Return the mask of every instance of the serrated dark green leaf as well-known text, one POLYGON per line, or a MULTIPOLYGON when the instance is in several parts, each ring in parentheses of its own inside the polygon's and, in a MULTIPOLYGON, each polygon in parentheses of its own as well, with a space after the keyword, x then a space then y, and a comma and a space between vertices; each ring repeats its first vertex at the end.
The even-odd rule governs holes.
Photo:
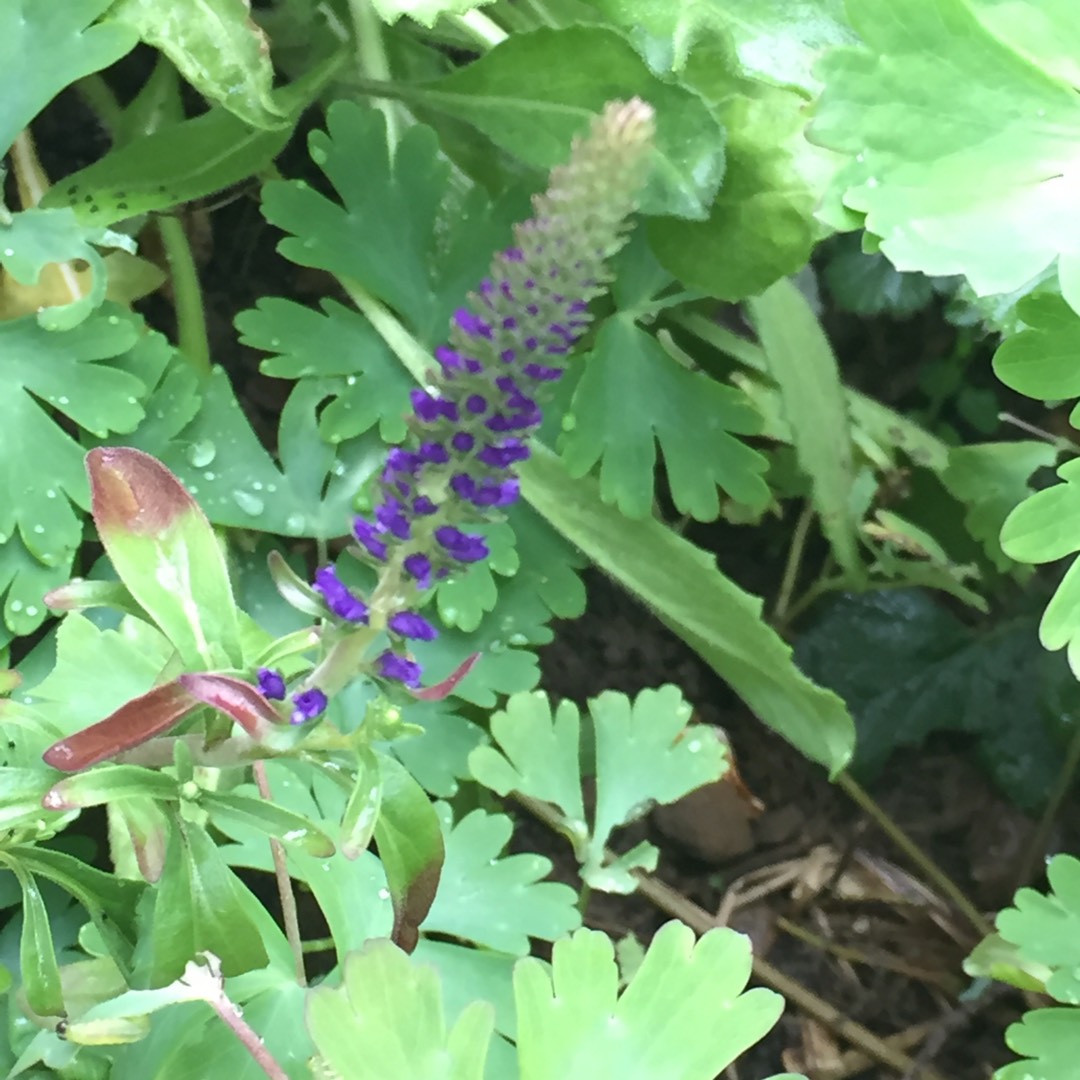
POLYGON ((68 0, 62 5, 42 4, 35 0, 7 0, 0 9, 0 73, 0 100, 4 101, 3 123, 0 127, 0 156, 5 155, 15 138, 59 91, 69 84, 116 61, 136 44, 137 36, 129 28, 109 23, 92 25, 108 8, 113 0, 68 0))
POLYGON ((507 816, 476 809, 451 826, 450 809, 443 804, 440 809, 446 844, 445 859, 435 899, 421 929, 426 933, 444 934, 507 954, 522 956, 529 954, 529 937, 553 941, 581 925, 575 890, 565 884, 543 880, 552 872, 551 860, 534 854, 501 855, 512 834, 512 822, 507 816))
POLYGON ((603 323, 576 390, 560 448, 570 476, 582 477, 600 461, 599 484, 601 497, 630 518, 644 518, 653 511, 656 443, 662 452, 673 501, 678 510, 704 522, 715 519, 719 512, 718 486, 738 502, 763 506, 770 494, 762 476, 768 464, 760 454, 734 437, 760 432, 760 416, 742 392, 679 365, 651 335, 636 327, 631 316, 619 313, 603 323))

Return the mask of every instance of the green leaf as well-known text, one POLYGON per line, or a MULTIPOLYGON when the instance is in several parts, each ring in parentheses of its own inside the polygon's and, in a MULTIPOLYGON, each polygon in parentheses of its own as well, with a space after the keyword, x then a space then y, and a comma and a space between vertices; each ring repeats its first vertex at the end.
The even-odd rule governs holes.
POLYGON ((225 108, 214 108, 199 116, 172 124, 110 151, 98 161, 58 181, 41 202, 42 207, 69 207, 80 221, 92 225, 107 225, 141 214, 158 211, 206 197, 238 183, 265 170, 290 139, 291 127, 271 131, 253 130, 225 108))
POLYGON ((445 854, 443 836, 434 807, 421 787, 395 759, 382 755, 379 760, 383 789, 379 815, 376 821, 374 835, 386 875, 394 910, 393 940, 408 951, 415 947, 419 927, 429 912, 437 890, 445 854))
POLYGON ((343 812, 339 832, 341 852, 348 858, 354 859, 368 847, 373 836, 381 805, 382 783, 378 758, 368 746, 357 750, 357 763, 353 785, 343 812))
POLYGON ((1013 562, 1002 549, 1000 538, 1003 525, 1011 511, 1032 493, 1028 482, 1036 471, 1054 465, 1058 451, 1052 444, 1040 441, 1015 441, 1017 442, 974 444, 950 449, 948 467, 940 478, 948 491, 967 506, 964 522, 968 531, 983 547, 987 555, 998 570, 1007 571, 1013 568, 1013 562))
MULTIPOLYGON (((339 851, 328 859, 317 859, 294 847, 287 852, 291 874, 311 890, 325 918, 340 957, 374 937, 385 937, 390 933, 393 916, 386 876, 378 859, 366 850, 351 860, 339 851)), ((274 803, 308 819, 327 822, 342 821, 349 793, 336 783, 326 782, 308 766, 270 761, 265 765, 274 803), (314 797, 310 784, 315 779, 319 797, 314 797)), ((264 832, 246 826, 235 820, 222 821, 217 826, 227 835, 241 842, 222 849, 231 864, 271 873, 275 870, 264 832)), ((254 785, 240 791, 254 794, 254 785)))
POLYGON ((648 225, 651 244, 662 264, 680 280, 719 298, 736 301, 756 294, 804 265, 824 228, 814 214, 831 177, 843 159, 808 142, 804 134, 806 123, 805 100, 800 94, 744 78, 728 50, 708 41, 696 44, 678 78, 704 98, 727 131, 726 168, 723 185, 705 221, 655 220, 648 225))
POLYGON ((741 392, 679 365, 651 335, 636 327, 632 316, 624 313, 605 320, 576 389, 560 451, 570 475, 581 478, 600 461, 600 496, 630 518, 643 518, 652 514, 657 441, 662 453, 675 508, 703 522, 715 519, 719 512, 718 485, 739 502, 760 506, 769 500, 768 489, 762 477, 766 459, 733 436, 758 433, 760 417, 741 392))
POLYGON ((205 97, 224 107, 251 127, 267 129, 280 128, 288 124, 287 115, 273 97, 274 70, 269 55, 269 43, 264 33, 251 18, 248 4, 240 0, 118 0, 110 10, 110 17, 133 28, 144 42, 162 51, 193 86, 205 97))
POLYGON ((904 319, 927 307, 952 279, 934 279, 918 273, 899 273, 884 254, 862 250, 862 234, 854 232, 835 237, 829 245, 829 255, 823 269, 823 279, 833 300, 841 310, 866 317, 885 315, 897 319, 904 319))
POLYGON ((795 657, 808 674, 841 694, 856 718, 858 733, 855 771, 866 778, 878 774, 898 746, 917 746, 934 731, 961 731, 977 737, 977 756, 998 785, 1020 805, 1036 811, 1042 804, 1060 768, 1061 753, 1049 729, 1059 715, 1053 704, 1057 685, 1067 674, 1061 662, 1053 663, 1037 646, 1031 619, 1018 619, 993 628, 972 631, 922 589, 896 589, 838 598, 800 638, 795 657), (1025 725, 1016 725, 1016 715, 1030 717, 1025 725))
POLYGON ((1061 1003, 1080 1005, 1080 860, 1060 853, 1048 862, 1047 875, 1050 890, 1046 895, 1030 888, 1022 888, 1016 893, 1013 906, 1000 912, 996 921, 998 931, 1004 940, 1016 946, 1024 962, 1050 968, 1049 977, 1044 980, 1047 992, 1061 1003))
POLYGON ((310 378, 333 379, 333 398, 318 414, 319 433, 326 442, 335 444, 354 437, 378 424, 380 437, 388 443, 402 442, 406 434, 405 416, 409 407, 408 393, 413 384, 365 318, 332 300, 321 301, 322 314, 288 299, 261 298, 255 308, 239 313, 235 321, 243 345, 278 354, 262 362, 260 370, 268 376, 293 379, 310 378))
POLYGON ((53 785, 44 799, 46 807, 57 810, 80 809, 132 798, 152 798, 164 801, 175 801, 180 797, 176 779, 165 773, 135 765, 121 764, 105 766, 64 779, 53 785))
POLYGON ((55 726, 61 735, 79 731, 113 713, 127 702, 153 687, 174 650, 156 628, 131 617, 122 624, 124 632, 100 629, 84 615, 73 613, 64 618, 56 633, 56 662, 49 673, 31 692, 37 711, 55 726))
POLYGON ((61 852, 36 846, 16 848, 14 853, 26 870, 57 885, 76 898, 89 914, 109 954, 123 971, 128 970, 136 937, 135 907, 145 888, 142 882, 123 880, 92 867, 74 857, 61 852))
POLYGON ((289 845, 296 845, 308 854, 317 858, 326 858, 334 854, 335 846, 329 835, 308 818, 266 800, 235 793, 221 793, 206 791, 200 797, 200 802, 209 812, 215 824, 229 821, 248 825, 289 845))
POLYGON ((82 523, 72 506, 89 506, 82 448, 61 424, 68 421, 102 438, 110 431, 130 432, 145 414, 139 402, 147 389, 140 379, 108 363, 134 346, 139 330, 134 318, 100 314, 63 333, 44 330, 32 316, 0 323, 0 350, 6 358, 7 391, 0 398, 0 428, 8 434, 0 472, 0 489, 8 494, 0 507, 0 543, 4 554, 0 567, 0 589, 6 589, 5 621, 17 633, 30 633, 47 616, 40 597, 68 577, 72 558, 82 539, 82 523))
POLYGON ((438 975, 432 967, 415 965, 401 950, 387 941, 374 941, 346 959, 341 989, 318 988, 308 996, 307 1025, 325 1070, 341 1080, 482 1080, 494 1013, 487 1003, 475 1003, 464 1011, 451 1031, 447 1032, 438 975))
POLYGON ((460 779, 469 778, 468 757, 470 752, 486 740, 486 734, 480 726, 451 710, 446 702, 418 702, 403 708, 403 717, 408 724, 423 728, 422 734, 394 740, 388 747, 422 786, 433 795, 448 799, 457 793, 460 779))
POLYGON ((656 109, 656 136, 649 176, 639 202, 644 212, 705 219, 724 174, 724 130, 697 95, 679 85, 656 78, 621 34, 601 26, 573 26, 562 30, 541 29, 509 37, 479 59, 437 81, 402 88, 402 96, 474 124, 496 144, 535 168, 548 169, 564 161, 571 141, 611 98, 641 97, 656 109))
POLYGON ((783 410, 790 426, 799 464, 812 483, 811 499, 837 561, 856 586, 866 577, 858 545, 852 502, 854 478, 848 410, 836 360, 823 331, 807 301, 790 281, 780 281, 748 304, 770 371, 780 388, 783 410))
POLYGON ((553 941, 582 924, 575 891, 567 885, 542 880, 552 871, 551 860, 535 854, 515 854, 499 858, 511 836, 512 822, 505 814, 490 814, 476 808, 451 827, 449 807, 441 806, 446 848, 444 865, 435 899, 422 927, 423 932, 445 934, 505 953, 523 956, 529 954, 529 937, 553 941))
POLYGON ((532 458, 520 466, 523 493, 532 506, 606 572, 647 603, 670 628, 693 647, 733 688, 762 720, 812 758, 836 773, 845 766, 852 749, 854 729, 843 702, 834 694, 812 683, 793 665, 789 647, 761 618, 761 601, 742 591, 717 570, 712 556, 694 547, 656 520, 631 521, 601 503, 595 483, 588 479, 572 480, 551 452, 535 444, 532 458))
POLYGON ((647 843, 612 863, 606 861, 605 848, 614 830, 642 815, 654 802, 672 803, 688 792, 720 777, 724 770, 724 751, 711 728, 685 728, 692 711, 674 685, 639 693, 632 706, 627 696, 609 691, 590 701, 596 744, 596 798, 592 827, 586 824, 581 782, 578 710, 571 702, 562 701, 553 716, 545 694, 516 695, 491 720, 492 736, 500 748, 480 747, 470 755, 470 768, 478 781, 503 795, 515 791, 558 806, 564 815, 564 828, 575 844, 584 880, 595 889, 626 893, 637 887, 630 870, 655 867, 656 850, 647 843))
POLYGON ((316 536, 325 539, 346 535, 357 490, 379 464, 380 444, 373 433, 335 448, 314 437, 320 404, 334 389, 322 380, 304 380, 294 389, 282 412, 277 446, 282 466, 276 465, 245 418, 225 371, 217 367, 203 386, 203 406, 192 422, 159 450, 163 463, 181 480, 215 525, 276 533, 287 537, 316 536))
POLYGON ((242 661, 237 613, 223 553, 207 518, 175 476, 161 462, 139 451, 122 448, 97 448, 86 457, 92 492, 92 511, 100 539, 118 576, 175 646, 185 664, 199 671, 221 666, 237 667, 242 661))
POLYGON ((10 220, 0 225, 0 262, 21 285, 37 284, 44 268, 50 264, 80 260, 88 264, 91 274, 91 287, 84 295, 71 298, 71 302, 58 306, 43 307, 37 313, 37 321, 46 331, 69 330, 81 322, 105 300, 107 277, 104 261, 94 245, 116 247, 134 253, 134 242, 122 234, 99 227, 85 227, 70 209, 46 210, 37 208, 10 215, 10 220))
POLYGON ((4 118, 0 130, 0 156, 6 155, 17 135, 68 84, 112 64, 136 45, 137 37, 127 28, 112 23, 90 26, 110 5, 111 0, 71 0, 59 6, 43 5, 35 0, 8 0, 0 10, 0 100, 4 100, 4 118))
POLYGON ((211 952, 221 960, 223 973, 230 977, 265 965, 269 959, 259 931, 249 911, 260 904, 230 869, 214 841, 200 825, 174 818, 163 873, 155 890, 151 925, 140 941, 140 967, 150 986, 162 986, 182 975, 185 965, 200 952, 211 952))
POLYGON ((60 972, 55 953, 48 912, 35 879, 22 867, 16 858, 5 862, 18 879, 22 894, 22 927, 19 952, 22 986, 30 1008, 39 1016, 60 1018, 66 1015, 60 972))
POLYGON ((1057 57, 1063 55, 1060 42, 1071 38, 1072 7, 1060 4, 1037 8, 1047 49, 1027 53, 1013 33, 1026 18, 1011 20, 1008 40, 993 36, 965 0, 913 0, 901 9, 888 0, 848 0, 848 16, 864 45, 832 49, 823 59, 819 71, 826 84, 810 132, 815 141, 849 155, 850 162, 834 180, 834 195, 865 218, 866 228, 881 239, 881 249, 898 269, 937 275, 965 274, 978 295, 1009 292, 1022 286, 1059 256, 1062 285, 1076 278, 1072 236, 1060 223, 1074 219, 1078 203, 1065 164, 1080 133, 1080 108, 1074 88, 1062 80, 1057 57))
POLYGON ((1017 306, 1017 315, 1023 326, 1020 332, 1007 336, 993 357, 994 372, 1005 385, 1029 397, 1044 400, 1064 399, 1080 396, 1080 374, 1075 363, 1075 351, 1080 345, 1080 318, 1060 296, 1042 294, 1024 298, 1017 306))
POLYGON ((531 958, 518 963, 514 980, 518 1017, 518 1049, 522 1080, 563 1080, 568 1077, 617 1076, 635 1080, 676 1077, 680 1080, 711 1080, 773 1027, 784 1008, 781 996, 763 988, 745 990, 751 971, 751 948, 747 937, 724 927, 711 930, 695 943, 693 931, 682 923, 668 922, 655 934, 641 967, 621 996, 618 992, 618 971, 610 938, 599 931, 583 930, 555 944, 550 974, 541 962, 531 958))
POLYGON ((963 967, 965 973, 975 978, 984 977, 1007 983, 1023 990, 1038 993, 1045 993, 1045 980, 1049 977, 1050 969, 1044 965, 1036 963, 1024 957, 1017 946, 1006 941, 998 933, 992 933, 982 940, 964 960, 963 967))
POLYGON ((1025 1013, 1021 1021, 1010 1025, 1005 1031, 1005 1041, 1011 1049, 1026 1059, 1006 1065, 995 1072, 995 1080, 1068 1080, 1071 1076, 1080 1052, 1080 1009, 1042 1008, 1025 1013))
MULTIPOLYGON (((478 187, 458 201, 449 199, 450 164, 440 156, 435 132, 423 126, 409 127, 389 157, 385 116, 379 111, 341 100, 327 111, 327 130, 311 133, 308 150, 340 196, 340 205, 301 182, 273 182, 264 187, 263 212, 269 222, 292 234, 278 245, 282 255, 300 265, 317 267, 359 284, 407 318, 417 338, 430 347, 444 338, 451 314, 488 271, 493 251, 512 240, 511 224, 516 219, 517 199, 508 199, 492 206, 478 187)), ((387 389, 398 386, 397 376, 385 375, 387 389)))

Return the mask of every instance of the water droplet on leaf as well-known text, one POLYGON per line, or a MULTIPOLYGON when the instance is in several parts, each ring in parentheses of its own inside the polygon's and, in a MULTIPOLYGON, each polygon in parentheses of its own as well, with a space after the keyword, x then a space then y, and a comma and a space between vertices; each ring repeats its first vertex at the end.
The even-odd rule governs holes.
POLYGON ((193 444, 188 448, 187 457, 190 464, 196 468, 203 468, 209 465, 214 460, 217 451, 214 442, 210 440, 202 440, 193 444))
POLYGON ((265 507, 263 500, 253 493, 240 490, 233 490, 232 495, 233 499, 239 508, 251 516, 257 516, 263 513, 265 507))

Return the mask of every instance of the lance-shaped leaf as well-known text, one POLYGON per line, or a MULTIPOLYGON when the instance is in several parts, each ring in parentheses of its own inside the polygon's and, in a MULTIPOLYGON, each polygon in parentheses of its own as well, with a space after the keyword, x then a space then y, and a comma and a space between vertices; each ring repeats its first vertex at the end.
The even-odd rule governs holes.
POLYGON ((155 688, 125 704, 104 719, 53 744, 42 756, 46 764, 65 772, 75 772, 99 763, 165 732, 200 704, 197 698, 176 681, 155 688))
POLYGON ((418 941, 419 926, 427 915, 435 896, 445 855, 443 837, 436 811, 423 789, 395 759, 381 755, 379 761, 383 787, 381 808, 374 830, 374 835, 389 887, 394 911, 393 941, 409 953, 418 941))
POLYGON ((17 860, 11 860, 6 866, 16 875, 22 894, 22 926, 19 951, 23 990, 30 1008, 39 1016, 59 1017, 64 1015, 64 1002, 59 970, 55 954, 48 914, 35 878, 24 869, 17 860))
POLYGON ((180 797, 176 779, 168 774, 136 765, 121 764, 109 766, 77 774, 54 785, 41 800, 45 808, 59 811, 84 808, 131 798, 150 797, 159 800, 174 801, 180 797))
POLYGON ((176 477, 152 456, 129 448, 100 447, 87 454, 87 466, 92 492, 92 512, 100 537, 119 577, 176 647, 186 666, 199 669, 240 665, 241 653, 237 613, 223 553, 207 518, 176 477))
POLYGON ((268 957, 263 940, 251 913, 259 904, 228 866, 216 844, 202 827, 176 818, 168 847, 164 871, 157 887, 150 932, 140 942, 150 984, 160 986, 179 976, 199 952, 210 952, 220 958, 223 972, 229 977, 267 965, 268 957))
POLYGON ((310 855, 320 858, 327 858, 334 854, 335 846, 330 837, 312 821, 302 815, 263 799, 240 794, 205 792, 200 801, 210 812, 212 818, 238 826, 252 827, 287 844, 294 844, 310 855))
POLYGON ((187 673, 180 676, 177 681, 195 698, 230 717, 256 739, 267 736, 272 728, 282 724, 282 718, 266 698, 253 685, 235 677, 217 674, 187 673))
POLYGON ((52 611, 83 611, 91 608, 106 607, 150 621, 147 614, 134 600, 126 586, 119 582, 76 579, 45 594, 44 602, 52 611))

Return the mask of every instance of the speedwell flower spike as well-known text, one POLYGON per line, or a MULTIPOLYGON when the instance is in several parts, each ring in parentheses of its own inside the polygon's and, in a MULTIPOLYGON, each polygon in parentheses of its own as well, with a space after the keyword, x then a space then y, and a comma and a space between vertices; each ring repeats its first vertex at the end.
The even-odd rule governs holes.
POLYGON ((453 315, 448 343, 434 350, 440 370, 429 386, 412 391, 414 447, 391 449, 379 478, 377 500, 371 516, 356 518, 353 529, 360 557, 380 568, 380 581, 367 604, 352 593, 330 568, 321 569, 314 585, 338 619, 389 631, 392 647, 377 658, 376 673, 411 687, 419 685, 420 667, 399 652, 401 639, 432 640, 437 630, 411 608, 434 582, 489 556, 486 540, 467 527, 516 502, 521 491, 513 469, 530 455, 528 439, 542 421, 541 403, 547 387, 562 376, 567 355, 589 327, 588 301, 603 292, 611 276, 605 263, 624 244, 653 133, 653 110, 640 100, 609 104, 585 138, 575 141, 569 163, 553 171, 548 191, 534 199, 535 217, 515 229, 515 245, 494 258, 490 275, 453 315))

